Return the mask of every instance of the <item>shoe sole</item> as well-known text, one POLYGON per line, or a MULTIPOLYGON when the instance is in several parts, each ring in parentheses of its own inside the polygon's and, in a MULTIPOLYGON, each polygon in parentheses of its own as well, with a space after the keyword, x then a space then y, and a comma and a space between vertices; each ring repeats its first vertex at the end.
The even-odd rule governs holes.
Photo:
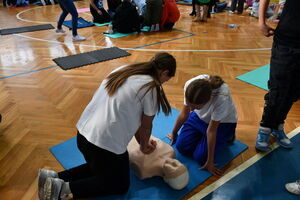
POLYGON ((294 147, 292 146, 286 146, 278 141, 276 136, 274 136, 271 132, 271 135, 281 147, 288 149, 292 149, 294 147))
POLYGON ((258 147, 255 147, 256 150, 260 152, 267 152, 271 151, 271 148, 267 149, 262 149, 258 147))
POLYGON ((52 200, 50 199, 51 197, 52 184, 52 180, 51 179, 47 179, 44 186, 44 200, 52 200))
POLYGON ((41 179, 42 179, 41 176, 41 169, 39 169, 38 176, 38 195, 40 200, 44 200, 43 188, 42 190, 40 189, 44 187, 43 186, 41 179))
POLYGON ((291 194, 296 195, 300 195, 300 193, 295 193, 290 191, 287 187, 288 186, 285 186, 286 190, 291 194))

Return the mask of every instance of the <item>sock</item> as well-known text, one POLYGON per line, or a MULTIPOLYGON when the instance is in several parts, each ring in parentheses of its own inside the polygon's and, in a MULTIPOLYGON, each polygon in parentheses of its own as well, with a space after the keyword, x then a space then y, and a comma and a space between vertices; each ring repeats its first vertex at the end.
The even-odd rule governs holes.
POLYGON ((68 197, 69 194, 71 194, 70 185, 69 187, 69 182, 64 182, 64 184, 62 186, 60 194, 60 198, 63 198, 61 199, 68 197))

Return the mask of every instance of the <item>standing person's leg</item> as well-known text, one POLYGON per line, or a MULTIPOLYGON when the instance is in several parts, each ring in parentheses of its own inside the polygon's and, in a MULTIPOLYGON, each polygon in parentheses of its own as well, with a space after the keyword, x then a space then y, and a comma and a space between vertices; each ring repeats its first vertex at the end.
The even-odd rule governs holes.
MULTIPOLYGON (((292 148, 292 145, 289 140, 288 140, 284 131, 284 122, 294 102, 296 102, 300 96, 300 78, 299 80, 300 72, 300 49, 291 48, 279 46, 280 50, 288 53, 292 56, 290 62, 287 62, 285 66, 280 70, 284 70, 286 78, 287 78, 288 82, 284 83, 285 85, 279 93, 283 96, 278 106, 277 111, 275 118, 275 126, 273 130, 271 135, 275 137, 280 145, 286 148, 292 148)), ((271 76, 279 77, 278 73, 271 76)), ((277 72, 280 74, 283 72, 279 71, 277 72)))
MULTIPOLYGON (((220 124, 217 130, 215 147, 214 160, 216 160, 221 154, 223 149, 228 142, 233 142, 235 138, 236 123, 220 123, 220 124)), ((193 154, 193 158, 201 165, 204 165, 207 160, 208 152, 208 147, 206 131, 208 127, 208 124, 207 126, 204 135, 201 139, 201 140, 198 144, 193 154)))
POLYGON ((231 0, 231 4, 230 11, 233 12, 236 10, 237 2, 239 0, 231 0))
POLYGON ((62 0, 64 1, 64 5, 65 7, 71 15, 72 17, 72 32, 73 36, 79 35, 77 34, 78 20, 78 13, 76 8, 73 2, 73 0, 62 0))
POLYGON ((212 9, 214 5, 215 7, 216 1, 217 0, 211 0, 209 3, 208 7, 207 18, 210 18, 211 17, 211 13, 213 9, 212 9))
POLYGON ((190 16, 196 16, 196 6, 195 8, 196 2, 198 0, 192 0, 192 13, 191 11, 190 16))
POLYGON ((245 0, 238 0, 238 9, 237 7, 238 14, 242 14, 243 13, 244 5, 245 0))
POLYGON ((193 21, 194 22, 200 22, 201 20, 201 11, 200 6, 198 2, 197 1, 195 6, 196 12, 196 16, 193 21))
POLYGON ((64 4, 64 0, 59 0, 59 6, 61 7, 62 11, 61 16, 60 14, 59 20, 57 25, 57 29, 56 32, 60 32, 64 33, 65 32, 62 28, 62 25, 65 19, 69 12, 68 11, 65 7, 64 4))
POLYGON ((78 23, 78 13, 76 8, 73 2, 73 0, 61 0, 61 2, 64 8, 71 14, 72 18, 72 29, 73 41, 81 41, 85 40, 85 38, 78 35, 77 31, 78 23))
POLYGON ((202 17, 201 21, 206 22, 207 22, 208 10, 208 5, 204 5, 202 6, 203 10, 202 17))
MULTIPOLYGON (((269 142, 269 137, 271 132, 278 129, 279 123, 283 123, 293 103, 293 99, 289 94, 297 91, 292 91, 293 85, 292 87, 293 82, 291 81, 295 72, 295 58, 292 51, 289 47, 284 47, 279 45, 274 42, 272 49, 272 53, 270 65, 270 77, 268 83, 269 92, 265 96, 265 104, 261 122, 256 143, 256 149, 263 151, 270 151, 269 142)), ((291 148, 292 145, 285 135, 282 135, 284 144, 287 148, 291 148)))

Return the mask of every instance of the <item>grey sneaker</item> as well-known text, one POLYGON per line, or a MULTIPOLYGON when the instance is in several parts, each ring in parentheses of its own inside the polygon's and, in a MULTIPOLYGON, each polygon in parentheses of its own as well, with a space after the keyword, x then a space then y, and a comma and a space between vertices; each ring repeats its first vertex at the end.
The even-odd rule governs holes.
POLYGON ((47 178, 44 187, 44 200, 60 200, 60 194, 62 187, 64 183, 65 182, 61 179, 57 178, 47 178))
POLYGON ((298 180, 298 181, 286 184, 285 187, 289 192, 297 195, 300 195, 300 180, 298 180))
POLYGON ((63 29, 62 28, 60 29, 57 28, 55 31, 57 33, 65 33, 67 32, 63 29))
POLYGON ((57 172, 56 172, 52 170, 43 169, 39 169, 38 176, 38 195, 40 200, 44 200, 44 185, 46 181, 47 178, 58 178, 58 176, 57 172))
POLYGON ((78 35, 74 36, 73 37, 73 41, 82 41, 86 40, 86 38, 78 35))

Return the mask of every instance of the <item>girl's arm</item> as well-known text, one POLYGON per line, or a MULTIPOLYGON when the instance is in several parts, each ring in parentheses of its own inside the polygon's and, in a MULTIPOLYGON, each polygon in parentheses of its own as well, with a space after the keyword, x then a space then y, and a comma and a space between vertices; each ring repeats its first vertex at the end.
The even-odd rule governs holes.
POLYGON ((181 110, 179 115, 178 116, 175 124, 173 128, 172 133, 167 136, 171 141, 171 145, 173 145, 176 141, 178 134, 179 133, 177 133, 183 124, 188 118, 190 113, 190 108, 188 106, 184 105, 181 110))
POLYGON ((219 176, 222 174, 221 170, 218 169, 214 166, 216 165, 214 162, 214 154, 216 141, 216 137, 217 129, 220 123, 220 121, 217 121, 211 120, 208 127, 207 132, 208 153, 208 155, 206 163, 199 169, 206 169, 214 175, 219 176))
POLYGON ((266 23, 265 17, 266 11, 268 7, 270 0, 260 0, 259 11, 259 27, 263 34, 267 37, 274 35, 274 29, 268 26, 266 23))
POLYGON ((154 140, 150 140, 150 138, 152 130, 152 121, 153 123, 154 116, 148 116, 143 114, 142 119, 141 125, 135 135, 137 141, 140 145, 140 148, 143 153, 148 154, 152 153, 155 149, 156 147, 156 143, 154 140))

